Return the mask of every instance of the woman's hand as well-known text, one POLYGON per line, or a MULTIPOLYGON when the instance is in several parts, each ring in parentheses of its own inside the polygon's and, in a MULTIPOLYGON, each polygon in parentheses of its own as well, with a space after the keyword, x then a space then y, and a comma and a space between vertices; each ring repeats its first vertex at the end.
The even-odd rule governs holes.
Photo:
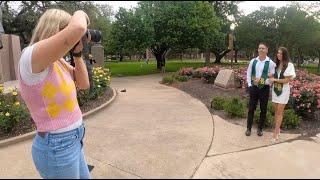
POLYGON ((259 84, 260 78, 256 78, 256 76, 253 81, 254 85, 258 85, 259 84))
MULTIPOLYGON (((83 50, 83 45, 82 38, 74 49, 73 52, 74 53, 78 53, 83 50)), ((91 40, 91 36, 89 32, 88 34, 88 38, 87 36, 83 37, 84 41, 86 41, 86 43, 89 43, 91 40)))
POLYGON ((272 77, 270 79, 269 77, 269 82, 272 83, 276 82, 276 79, 272 77))

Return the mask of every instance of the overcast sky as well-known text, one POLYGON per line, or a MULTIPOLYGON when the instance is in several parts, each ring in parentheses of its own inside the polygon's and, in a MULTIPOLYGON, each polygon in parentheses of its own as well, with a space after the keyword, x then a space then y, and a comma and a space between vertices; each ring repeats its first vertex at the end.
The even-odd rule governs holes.
MULTIPOLYGON (((291 2, 289 1, 244 1, 246 2, 241 2, 239 5, 239 9, 244 12, 245 16, 246 15, 256 10, 260 9, 260 6, 273 6, 278 8, 279 7, 285 6, 291 2)), ((95 1, 96 3, 107 4, 111 5, 113 8, 114 12, 115 12, 120 8, 118 7, 123 7, 127 9, 131 8, 132 7, 136 7, 138 1, 95 1)), ((298 1, 298 2, 306 4, 310 4, 313 2, 311 1, 298 1)))
MULTIPOLYGON (((256 10, 260 9, 261 6, 273 6, 277 8, 284 6, 285 6, 291 2, 289 1, 244 1, 239 4, 239 9, 246 15, 256 10)), ((138 6, 137 5, 138 1, 94 1, 95 3, 104 4, 108 4, 112 6, 115 13, 118 11, 119 7, 123 7, 127 9, 138 6)), ((10 3, 10 5, 14 8, 19 7, 17 6, 21 3, 17 2, 10 3)), ((311 1, 296 1, 303 4, 310 4, 313 2, 311 1)))

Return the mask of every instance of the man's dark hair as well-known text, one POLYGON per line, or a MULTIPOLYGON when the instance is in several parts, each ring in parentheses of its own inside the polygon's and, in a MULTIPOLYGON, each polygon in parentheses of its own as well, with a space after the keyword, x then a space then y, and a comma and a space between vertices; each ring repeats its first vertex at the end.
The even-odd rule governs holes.
POLYGON ((261 43, 260 41, 259 46, 262 45, 266 46, 268 48, 270 47, 266 44, 268 43, 262 42, 261 43))

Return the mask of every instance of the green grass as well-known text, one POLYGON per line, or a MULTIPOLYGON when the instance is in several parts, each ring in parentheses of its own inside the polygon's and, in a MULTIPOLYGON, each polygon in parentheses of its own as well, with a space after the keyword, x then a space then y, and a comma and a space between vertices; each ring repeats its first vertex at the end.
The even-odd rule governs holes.
POLYGON ((320 75, 319 71, 318 73, 317 71, 317 67, 318 69, 317 65, 313 64, 309 65, 305 66, 307 67, 302 67, 303 69, 307 69, 308 72, 311 73, 315 74, 320 75))
MULTIPOLYGON (((162 71, 157 70, 156 67, 156 62, 157 61, 153 60, 148 62, 148 64, 144 61, 136 62, 138 61, 128 62, 120 62, 108 61, 105 63, 105 67, 110 69, 111 75, 112 76, 134 76, 152 74, 156 73, 160 73, 162 71)), ((190 59, 185 60, 185 58, 181 63, 181 60, 178 60, 174 59, 172 60, 168 60, 167 59, 165 68, 166 72, 175 72, 184 67, 191 67, 195 68, 204 67, 204 61, 198 60, 188 60, 190 59)), ((244 61, 242 62, 240 61, 236 66, 247 66, 248 62, 244 61)), ((221 66, 226 66, 231 65, 230 63, 222 63, 221 66)), ((211 63, 210 67, 216 64, 212 63, 211 63)))
POLYGON ((305 66, 300 65, 302 66, 299 68, 297 67, 297 63, 293 63, 295 67, 296 68, 301 70, 305 69, 310 73, 311 73, 315 74, 320 75, 320 74, 318 71, 317 73, 318 64, 309 64, 305 66))

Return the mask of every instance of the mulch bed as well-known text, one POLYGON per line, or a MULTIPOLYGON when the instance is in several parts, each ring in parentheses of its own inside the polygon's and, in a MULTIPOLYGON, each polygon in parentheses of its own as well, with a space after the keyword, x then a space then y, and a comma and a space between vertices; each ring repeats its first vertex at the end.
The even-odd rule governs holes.
MULTIPOLYGON (((19 124, 15 127, 13 129, 10 133, 7 133, 3 132, 0 128, 0 140, 2 140, 17 136, 25 134, 33 131, 37 129, 36 128, 34 123, 31 118, 30 120, 21 120, 19 124)), ((112 88, 107 88, 104 95, 100 97, 95 100, 88 102, 82 106, 80 108, 83 114, 97 107, 98 107, 112 98, 113 94, 113 92, 112 88)))
MULTIPOLYGON (((227 90, 220 88, 216 87, 212 84, 207 84, 202 79, 193 78, 185 82, 176 82, 170 85, 171 86, 183 91, 189 94, 193 97, 198 99, 205 104, 208 109, 212 114, 217 115, 229 122, 235 124, 246 127, 246 123, 247 119, 245 118, 233 118, 228 117, 224 111, 218 111, 211 108, 211 101, 214 96, 227 97, 232 97, 237 96, 242 98, 240 99, 249 98, 248 93, 243 89, 231 89, 227 90)), ((299 127, 296 129, 286 130, 282 130, 283 132, 288 133, 295 133, 312 136, 320 132, 320 120, 310 119, 310 117, 307 118, 302 116, 302 120, 299 127)), ((264 131, 273 131, 273 128, 267 127, 264 131)))

